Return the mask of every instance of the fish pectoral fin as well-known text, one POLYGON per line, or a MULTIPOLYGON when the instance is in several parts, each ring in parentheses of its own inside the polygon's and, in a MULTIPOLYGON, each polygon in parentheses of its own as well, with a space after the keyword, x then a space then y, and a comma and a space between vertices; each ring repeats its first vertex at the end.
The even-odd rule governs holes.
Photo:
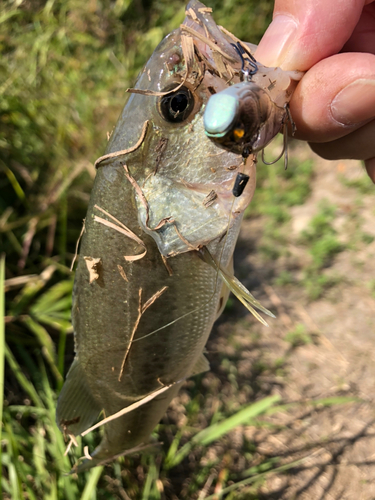
POLYGON ((203 260, 217 271, 220 277, 229 289, 240 301, 263 325, 268 326, 267 322, 262 318, 255 308, 259 310, 270 317, 275 318, 274 314, 260 304, 239 280, 231 273, 223 269, 219 266, 206 247, 204 247, 200 250, 200 254, 203 260))
POLYGON ((204 354, 202 353, 199 357, 196 363, 190 376, 198 375, 198 374, 209 371, 210 370, 210 366, 208 361, 204 354))
POLYGON ((79 361, 75 359, 69 371, 58 400, 56 414, 56 423, 63 432, 76 435, 80 434, 94 423, 102 409, 91 393, 85 374, 79 361))

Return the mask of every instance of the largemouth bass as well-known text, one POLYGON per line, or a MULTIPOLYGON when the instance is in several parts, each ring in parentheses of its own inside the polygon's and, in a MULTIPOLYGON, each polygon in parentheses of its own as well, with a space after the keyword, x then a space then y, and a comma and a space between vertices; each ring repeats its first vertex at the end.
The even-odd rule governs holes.
POLYGON ((103 156, 96 161, 97 173, 89 205, 74 284, 72 318, 75 335, 75 357, 58 401, 57 424, 69 436, 85 434, 102 413, 105 423, 103 441, 76 470, 80 471, 109 460, 148 441, 149 437, 185 378, 210 369, 203 351, 214 322, 223 309, 230 288, 255 315, 264 322, 252 307, 269 314, 233 276, 231 262, 244 210, 251 200, 255 187, 255 164, 251 155, 245 162, 240 154, 221 150, 204 134, 203 111, 210 96, 242 80, 242 57, 233 45, 233 38, 216 26, 207 7, 195 0, 188 4, 185 22, 161 42, 141 73, 120 117, 103 156), (236 199, 231 193, 239 170, 251 179, 236 199))

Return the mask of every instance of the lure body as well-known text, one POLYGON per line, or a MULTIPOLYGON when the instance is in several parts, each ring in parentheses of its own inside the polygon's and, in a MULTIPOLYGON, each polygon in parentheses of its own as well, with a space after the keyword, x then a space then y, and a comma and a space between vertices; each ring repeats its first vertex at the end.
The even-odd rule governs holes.
POLYGON ((251 153, 255 153, 263 149, 277 134, 288 120, 287 106, 297 82, 303 74, 299 72, 285 72, 278 68, 267 68, 257 64, 257 70, 244 81, 230 86, 219 93, 212 96, 207 104, 204 116, 204 124, 206 135, 220 146, 230 151, 246 156, 251 153))

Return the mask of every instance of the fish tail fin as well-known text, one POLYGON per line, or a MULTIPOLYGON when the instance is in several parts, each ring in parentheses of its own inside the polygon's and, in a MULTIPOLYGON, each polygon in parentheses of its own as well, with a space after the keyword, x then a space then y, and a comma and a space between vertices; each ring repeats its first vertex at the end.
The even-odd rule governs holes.
POLYGON ((101 410, 101 408, 95 399, 87 382, 85 374, 79 361, 76 357, 69 371, 58 400, 56 414, 56 420, 57 424, 62 431, 69 434, 78 435, 91 426, 97 418, 101 410))
POLYGON ((220 267, 205 246, 201 250, 201 255, 204 261, 213 267, 219 274, 221 278, 228 288, 254 316, 259 321, 264 325, 267 326, 269 325, 255 309, 255 308, 259 310, 270 317, 275 318, 275 315, 263 306, 255 298, 247 289, 236 277, 220 267))

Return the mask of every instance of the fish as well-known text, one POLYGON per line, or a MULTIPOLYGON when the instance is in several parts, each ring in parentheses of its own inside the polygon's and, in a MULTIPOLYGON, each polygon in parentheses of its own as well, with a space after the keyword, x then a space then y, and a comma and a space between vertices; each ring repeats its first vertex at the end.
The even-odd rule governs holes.
POLYGON ((149 443, 150 436, 186 378, 210 369, 203 350, 214 322, 223 311, 230 289, 261 322, 267 323, 255 309, 273 317, 233 275, 233 254, 243 214, 253 196, 256 183, 256 162, 251 154, 245 159, 237 152, 223 150, 205 134, 203 114, 210 97, 242 81, 242 57, 233 43, 233 36, 216 25, 209 9, 196 0, 187 4, 185 21, 159 44, 137 79, 108 143, 105 154, 95 161, 97 172, 83 228, 73 290, 72 315, 75 343, 75 357, 58 399, 56 417, 59 428, 74 443, 77 435, 83 436, 98 426, 104 426, 102 440, 94 451, 85 450, 85 459, 74 466, 73 471, 80 472, 110 461, 122 454, 140 450, 149 443), (248 181, 237 198, 231 193, 239 172, 248 177, 248 181))

